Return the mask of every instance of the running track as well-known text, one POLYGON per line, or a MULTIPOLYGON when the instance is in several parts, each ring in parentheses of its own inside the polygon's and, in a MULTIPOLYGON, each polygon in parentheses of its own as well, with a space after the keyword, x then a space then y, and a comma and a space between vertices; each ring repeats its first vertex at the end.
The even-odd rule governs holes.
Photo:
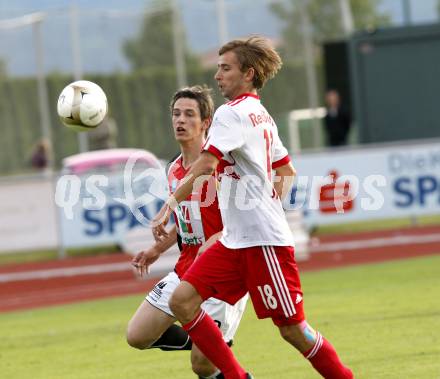
MULTIPOLYGON (((156 282, 158 277, 172 268, 174 257, 167 257, 161 264, 157 263, 155 270, 146 281, 136 278, 130 264, 130 256, 123 254, 112 254, 83 258, 72 258, 63 260, 29 264, 0 266, 0 312, 6 312, 81 301, 134 294, 142 295, 156 282)), ((310 259, 298 263, 301 271, 309 271, 357 264, 361 264, 428 255, 440 254, 440 226, 431 226, 391 230, 387 231, 328 236, 312 240, 310 259)))

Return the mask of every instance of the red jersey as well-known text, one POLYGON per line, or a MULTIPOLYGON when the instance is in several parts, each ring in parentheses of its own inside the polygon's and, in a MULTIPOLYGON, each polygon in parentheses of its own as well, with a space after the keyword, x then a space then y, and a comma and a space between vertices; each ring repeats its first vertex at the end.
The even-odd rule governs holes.
MULTIPOLYGON (((206 182, 200 191, 193 193, 185 200, 180 203, 174 212, 174 216, 178 233, 182 240, 182 251, 174 269, 180 279, 194 261, 200 246, 214 234, 223 230, 223 226, 216 193, 215 180, 214 175, 212 179, 206 182)), ((173 194, 179 183, 185 176, 189 170, 184 168, 182 164, 182 156, 180 155, 170 166, 168 170, 168 181, 170 194, 173 194)))

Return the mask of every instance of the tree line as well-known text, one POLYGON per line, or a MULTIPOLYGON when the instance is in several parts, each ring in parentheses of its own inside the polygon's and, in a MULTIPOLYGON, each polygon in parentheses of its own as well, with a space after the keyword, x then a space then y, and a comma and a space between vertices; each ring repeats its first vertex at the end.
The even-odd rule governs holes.
MULTIPOLYGON (((163 159, 171 158, 177 150, 172 134, 169 113, 169 101, 176 88, 176 77, 174 64, 172 27, 173 23, 172 2, 162 0, 154 3, 155 11, 146 14, 138 35, 124 43, 122 48, 131 67, 130 73, 116 73, 109 75, 87 75, 83 78, 93 81, 100 85, 107 94, 111 116, 116 122, 118 129, 118 147, 132 147, 148 149, 163 159)), ((0 142, 0 174, 23 172, 29 167, 29 155, 33 145, 41 136, 36 79, 32 78, 8 78, 5 68, 0 64, 0 89, 5 96, 0 97, 0 120, 2 131, 0 142)), ((271 9, 279 18, 283 26, 280 50, 285 64, 277 76, 261 93, 264 104, 274 116, 280 129, 280 135, 287 138, 286 113, 293 109, 308 108, 307 95, 299 18, 300 14, 297 5, 297 0, 290 0, 282 2, 275 2, 271 9)), ((315 61, 320 93, 325 89, 320 51, 323 40, 344 38, 339 9, 339 0, 308 0, 307 7, 312 26, 312 34, 316 52, 315 61)), ((62 158, 78 152, 77 134, 62 126, 56 112, 57 97, 66 84, 74 80, 71 76, 53 73, 47 77, 55 164, 59 168, 62 158)), ((389 22, 389 17, 378 10, 379 0, 350 0, 356 29, 385 25, 389 22)), ((185 47, 185 57, 188 69, 188 84, 206 84, 215 89, 216 84, 213 78, 215 68, 203 69, 198 57, 186 46, 185 35, 180 35, 181 40, 185 47)), ((218 91, 214 91, 217 107, 224 102, 218 91)))
MULTIPOLYGON (((130 147, 147 149, 163 159, 170 159, 177 151, 178 147, 174 141, 170 118, 169 102, 172 95, 176 90, 176 78, 174 69, 165 68, 127 74, 99 75, 85 77, 101 86, 107 95, 109 106, 109 116, 115 120, 118 129, 117 140, 118 147, 130 147)), ((39 107, 36 78, 28 78, 4 79, 0 78, 0 90, 5 96, 0 97, 0 120, 2 135, 0 142, 0 174, 14 173, 26 171, 29 167, 30 152, 33 146, 41 137, 41 128, 39 124, 39 107)), ((270 82, 261 92, 263 102, 275 117, 280 129, 280 134, 286 136, 286 113, 293 109, 307 108, 307 104, 305 75, 303 67, 285 65, 275 79, 270 82)), ((78 133, 68 129, 62 125, 57 115, 56 106, 59 93, 74 78, 66 75, 54 74, 47 77, 47 84, 50 108, 52 143, 56 166, 60 167, 61 161, 64 157, 78 153, 78 133)), ((216 107, 225 102, 216 89, 216 84, 213 78, 215 69, 195 69, 188 72, 188 84, 206 84, 214 89, 216 107)), ((322 75, 319 83, 322 88, 322 75)))

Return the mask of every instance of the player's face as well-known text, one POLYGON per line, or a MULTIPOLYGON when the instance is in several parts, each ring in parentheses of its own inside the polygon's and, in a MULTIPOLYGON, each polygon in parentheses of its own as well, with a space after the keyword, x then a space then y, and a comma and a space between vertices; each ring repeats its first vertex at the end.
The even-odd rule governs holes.
POLYGON ((172 121, 175 138, 179 142, 187 142, 187 141, 204 139, 205 131, 207 127, 207 123, 202 121, 198 104, 196 100, 188 98, 180 98, 175 103, 172 110, 172 121))
POLYGON ((253 73, 248 70, 245 72, 240 71, 240 64, 234 52, 229 50, 219 57, 218 68, 215 77, 220 91, 224 97, 231 100, 244 93, 249 92, 253 89, 252 82, 253 73))

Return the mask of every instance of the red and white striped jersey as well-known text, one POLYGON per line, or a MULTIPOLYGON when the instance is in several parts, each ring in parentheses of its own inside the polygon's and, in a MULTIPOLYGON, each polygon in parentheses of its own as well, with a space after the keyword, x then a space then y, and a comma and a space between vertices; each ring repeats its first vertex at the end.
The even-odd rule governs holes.
MULTIPOLYGON (((176 223, 177 229, 182 241, 182 250, 175 267, 175 271, 180 278, 186 271, 190 267, 197 255, 198 250, 202 244, 214 234, 222 230, 223 226, 216 193, 215 178, 213 178, 205 184, 200 191, 192 194, 185 200, 181 202, 174 212, 174 218, 176 223)), ((173 194, 179 183, 185 176, 190 168, 185 169, 182 164, 182 158, 180 154, 169 167, 168 172, 169 193, 173 194)))
POLYGON ((244 94, 221 106, 215 113, 207 141, 203 149, 215 155, 220 161, 217 171, 219 203, 224 227, 221 241, 227 248, 239 248, 268 245, 281 246, 293 246, 293 238, 288 225, 281 202, 273 187, 272 170, 290 162, 289 156, 278 135, 278 131, 275 122, 261 103, 258 96, 253 94, 244 94))

